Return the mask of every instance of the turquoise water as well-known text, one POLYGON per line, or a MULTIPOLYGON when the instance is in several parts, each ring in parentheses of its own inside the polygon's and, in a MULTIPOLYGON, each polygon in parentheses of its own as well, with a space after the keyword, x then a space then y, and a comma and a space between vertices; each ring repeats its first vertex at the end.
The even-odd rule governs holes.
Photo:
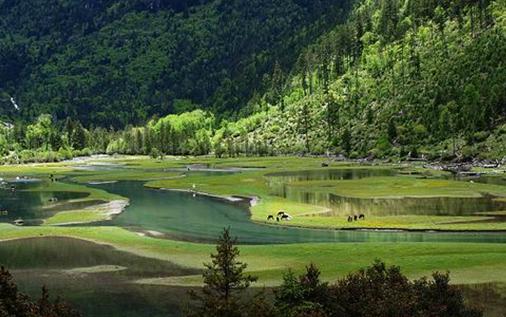
POLYGON ((120 226, 134 230, 146 232, 155 231, 161 235, 175 239, 202 242, 213 242, 225 226, 230 227, 233 235, 238 237, 239 243, 257 244, 272 243, 331 242, 481 242, 489 242, 506 243, 506 233, 463 233, 407 232, 352 231, 338 230, 322 230, 299 228, 291 228, 253 223, 250 219, 247 205, 236 204, 197 195, 196 197, 189 193, 148 189, 144 187, 142 182, 125 181, 111 184, 96 185, 96 187, 130 198, 130 205, 122 214, 103 224, 120 226))
MULTIPOLYGON (((26 225, 34 225, 41 224, 43 220, 53 215, 57 212, 71 208, 74 208, 78 205, 72 204, 61 204, 69 200, 83 198, 89 195, 86 193, 45 191, 38 192, 28 191, 29 188, 45 186, 43 182, 29 182, 25 183, 17 182, 15 183, 9 183, 0 189, 0 222, 6 222, 11 223, 17 219, 23 219, 26 225), (50 200, 56 198, 59 205, 52 207, 55 203, 50 200), (15 187, 15 191, 11 190, 11 185, 15 187)), ((86 204, 91 204, 91 201, 86 204)))

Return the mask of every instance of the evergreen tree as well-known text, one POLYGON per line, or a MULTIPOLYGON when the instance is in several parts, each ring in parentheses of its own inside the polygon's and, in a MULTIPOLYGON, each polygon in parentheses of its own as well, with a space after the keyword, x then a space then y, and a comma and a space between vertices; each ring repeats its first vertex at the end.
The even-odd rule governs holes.
POLYGON ((198 303, 197 307, 192 307, 191 311, 186 315, 193 317, 240 317, 242 311, 245 306, 241 301, 242 292, 258 279, 257 278, 243 273, 248 265, 237 260, 240 252, 236 245, 237 239, 231 237, 230 232, 230 228, 226 228, 223 232, 219 239, 216 248, 217 253, 211 255, 212 262, 204 264, 206 269, 203 274, 205 284, 200 295, 195 292, 191 292, 191 296, 198 303))

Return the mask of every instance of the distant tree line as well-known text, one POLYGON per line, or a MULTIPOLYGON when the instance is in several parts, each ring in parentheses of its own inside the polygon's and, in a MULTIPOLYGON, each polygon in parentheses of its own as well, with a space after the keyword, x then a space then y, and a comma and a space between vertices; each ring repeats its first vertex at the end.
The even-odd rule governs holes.
POLYGON ((274 299, 270 300, 263 291, 253 296, 246 291, 256 278, 243 272, 248 266, 238 260, 239 250, 234 244, 237 240, 231 238, 230 232, 227 228, 217 242, 216 253, 211 255, 212 263, 205 264, 204 279, 204 286, 200 292, 191 292, 193 301, 187 309, 186 317, 335 317, 386 317, 399 316, 422 317, 477 317, 482 316, 481 312, 465 305, 462 293, 457 287, 449 284, 449 274, 434 273, 431 279, 423 278, 412 281, 402 274, 398 266, 387 267, 382 261, 375 261, 371 266, 352 273, 334 283, 323 282, 320 277, 320 270, 313 264, 308 265, 305 272, 297 277, 291 270, 284 274, 282 285, 274 290, 274 299))

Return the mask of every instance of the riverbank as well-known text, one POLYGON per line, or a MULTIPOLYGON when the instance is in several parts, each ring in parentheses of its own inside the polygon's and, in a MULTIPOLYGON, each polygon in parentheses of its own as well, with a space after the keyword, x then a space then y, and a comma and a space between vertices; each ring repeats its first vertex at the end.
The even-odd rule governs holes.
MULTIPOLYGON (((383 242, 379 243, 316 243, 277 245, 241 245, 241 259, 249 264, 248 271, 260 276, 259 285, 275 286, 281 282, 282 273, 290 268, 300 273, 310 260, 319 265, 325 280, 333 280, 361 267, 368 266, 374 259, 379 258, 390 264, 400 265, 409 276, 414 278, 429 274, 433 271, 451 271, 454 283, 463 284, 497 282, 506 282, 506 276, 501 269, 506 261, 506 245, 486 243, 392 243, 383 242)), ((165 260, 187 268, 202 268, 202 263, 208 260, 208 256, 215 249, 213 245, 144 237, 128 230, 115 227, 18 227, 0 223, 0 241, 25 238, 50 237, 70 237, 113 246, 119 250, 142 256, 165 260)), ((185 285, 198 285, 202 281, 199 275, 185 277, 185 285)))
MULTIPOLYGON (((234 200, 238 197, 257 197, 256 203, 250 208, 252 222, 265 223, 268 215, 274 215, 281 210, 285 210, 293 217, 292 221, 281 222, 282 225, 315 228, 350 229, 440 230, 457 231, 477 231, 506 230, 506 221, 502 221, 501 214, 504 210, 493 210, 495 214, 478 212, 467 215, 419 215, 413 214, 387 215, 377 215, 366 213, 365 221, 347 222, 348 214, 364 212, 360 210, 334 214, 331 206, 314 201, 300 201, 295 197, 283 197, 273 193, 269 183, 271 175, 285 172, 343 170, 394 170, 398 176, 379 177, 345 180, 336 179, 329 180, 288 181, 280 183, 284 188, 292 192, 298 191, 302 195, 337 195, 341 197, 369 200, 379 199, 433 198, 440 197, 457 198, 480 197, 486 195, 506 196, 506 186, 440 179, 450 173, 435 169, 426 169, 418 162, 407 164, 365 164, 329 160, 319 157, 277 157, 218 159, 206 157, 188 158, 170 157, 164 160, 155 160, 142 157, 131 157, 121 156, 116 158, 108 157, 96 158, 97 162, 90 160, 73 161, 55 164, 32 164, 18 167, 0 166, 0 175, 33 175, 45 178, 51 174, 57 177, 69 177, 74 181, 82 184, 79 190, 90 191, 90 198, 95 195, 94 189, 83 185, 91 183, 101 183, 128 180, 146 181, 146 187, 161 189, 185 190, 207 195, 234 200), (202 172, 197 168, 193 171, 188 171, 188 166, 216 170, 232 170, 227 173, 202 172), (84 170, 75 168, 84 165, 88 167, 84 170), (329 167, 322 167, 322 162, 326 162, 329 167)), ((97 207, 98 213, 90 209, 63 213, 53 219, 47 220, 47 224, 83 223, 109 219, 110 214, 102 212, 103 207, 97 207)), ((116 198, 107 197, 105 201, 112 201, 116 198)))

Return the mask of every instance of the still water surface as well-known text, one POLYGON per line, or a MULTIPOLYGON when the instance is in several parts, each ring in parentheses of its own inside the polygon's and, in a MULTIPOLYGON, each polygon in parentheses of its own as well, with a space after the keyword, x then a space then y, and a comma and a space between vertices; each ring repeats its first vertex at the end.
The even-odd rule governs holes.
POLYGON ((489 242, 506 243, 506 233, 458 233, 426 232, 389 232, 365 231, 323 230, 281 227, 254 223, 250 219, 247 206, 225 202, 198 195, 194 197, 190 193, 148 189, 144 188, 141 182, 126 181, 117 183, 97 185, 97 187, 130 198, 130 206, 120 215, 105 224, 114 225, 145 232, 154 231, 176 239, 209 242, 213 242, 225 226, 230 226, 233 234, 238 237, 240 243, 258 244, 271 243, 330 242, 364 242, 368 241, 379 242, 489 242))

